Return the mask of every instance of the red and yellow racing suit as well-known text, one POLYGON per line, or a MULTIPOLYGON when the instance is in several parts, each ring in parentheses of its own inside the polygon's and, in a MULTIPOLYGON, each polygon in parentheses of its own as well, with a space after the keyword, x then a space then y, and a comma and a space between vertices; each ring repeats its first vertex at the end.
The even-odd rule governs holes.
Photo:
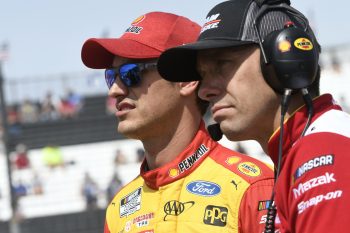
POLYGON ((177 233, 229 232, 233 233, 240 232, 250 233, 263 231, 266 217, 266 211, 271 195, 273 184, 273 171, 262 162, 250 157, 225 148, 210 138, 202 122, 199 130, 190 145, 171 162, 157 169, 146 171, 146 160, 141 166, 141 174, 121 190, 117 194, 108 206, 106 217, 105 233, 137 232, 142 233, 177 233))

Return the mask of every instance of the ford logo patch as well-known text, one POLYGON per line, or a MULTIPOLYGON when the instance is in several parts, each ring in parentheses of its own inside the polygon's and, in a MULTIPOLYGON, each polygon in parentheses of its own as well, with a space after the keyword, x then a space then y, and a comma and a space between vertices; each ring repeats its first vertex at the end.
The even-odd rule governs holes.
POLYGON ((217 184, 211 182, 199 180, 198 181, 194 181, 190 183, 186 186, 186 189, 191 193, 202 196, 206 196, 208 197, 218 195, 221 191, 221 187, 217 184))

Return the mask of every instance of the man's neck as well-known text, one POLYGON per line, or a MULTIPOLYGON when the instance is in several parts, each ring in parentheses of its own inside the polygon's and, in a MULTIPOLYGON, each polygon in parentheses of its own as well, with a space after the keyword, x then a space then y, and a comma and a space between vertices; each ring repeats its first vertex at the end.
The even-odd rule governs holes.
POLYGON ((177 127, 171 132, 166 135, 159 135, 159 137, 155 137, 146 140, 142 140, 143 145, 145 150, 145 154, 147 162, 148 167, 150 170, 158 168, 174 160, 178 154, 180 154, 192 141, 198 131, 201 120, 199 119, 186 119, 186 121, 181 121, 177 127))

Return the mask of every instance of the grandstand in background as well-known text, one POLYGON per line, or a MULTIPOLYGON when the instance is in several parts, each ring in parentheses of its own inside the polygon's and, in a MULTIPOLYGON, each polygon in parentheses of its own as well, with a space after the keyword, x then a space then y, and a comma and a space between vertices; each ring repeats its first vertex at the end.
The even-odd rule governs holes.
MULTIPOLYGON (((46 77, 26 77, 19 79, 10 79, 5 82, 6 98, 11 106, 19 105, 25 98, 39 103, 49 90, 58 98, 62 97, 67 89, 72 89, 84 98, 84 105, 77 117, 66 119, 59 119, 52 121, 42 121, 18 124, 17 133, 11 136, 10 147, 13 154, 17 145, 22 142, 29 147, 28 155, 31 163, 30 168, 13 170, 13 181, 19 183, 30 184, 36 175, 40 178, 43 190, 42 194, 36 195, 30 193, 19 198, 18 215, 21 220, 21 232, 35 233, 44 232, 80 232, 84 233, 93 232, 102 232, 104 211, 107 205, 106 190, 113 175, 116 171, 124 184, 136 177, 139 171, 139 161, 137 157, 137 151, 142 145, 138 141, 126 139, 116 133, 115 129, 117 122, 113 115, 108 114, 106 107, 106 89, 102 71, 88 71, 80 73, 57 75, 46 77), (97 208, 88 212, 81 190, 86 172, 90 174, 99 187, 97 208), (43 148, 50 143, 54 143, 60 147, 66 165, 62 167, 50 168, 43 163, 43 148), (127 159, 125 163, 116 166, 114 162, 117 149, 121 150, 127 159)), ((321 81, 321 93, 331 92, 343 107, 349 111, 350 101, 350 44, 324 48, 321 57, 322 72, 321 81)), ((9 199, 9 188, 5 155, 0 151, 0 232, 8 232, 8 221, 12 214, 9 199)), ((270 162, 257 143, 250 141, 242 143, 247 152, 257 158, 270 162)), ((228 147, 235 149, 237 144, 224 139, 220 142, 228 147)))

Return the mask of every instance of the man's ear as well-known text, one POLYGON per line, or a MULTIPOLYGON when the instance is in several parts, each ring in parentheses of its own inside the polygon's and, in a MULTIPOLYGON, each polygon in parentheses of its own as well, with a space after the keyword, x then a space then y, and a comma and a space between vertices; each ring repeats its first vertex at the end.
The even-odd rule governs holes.
POLYGON ((197 88, 199 84, 199 81, 192 81, 190 82, 179 82, 178 84, 180 88, 180 95, 184 96, 188 96, 192 94, 193 93, 195 93, 197 88))

